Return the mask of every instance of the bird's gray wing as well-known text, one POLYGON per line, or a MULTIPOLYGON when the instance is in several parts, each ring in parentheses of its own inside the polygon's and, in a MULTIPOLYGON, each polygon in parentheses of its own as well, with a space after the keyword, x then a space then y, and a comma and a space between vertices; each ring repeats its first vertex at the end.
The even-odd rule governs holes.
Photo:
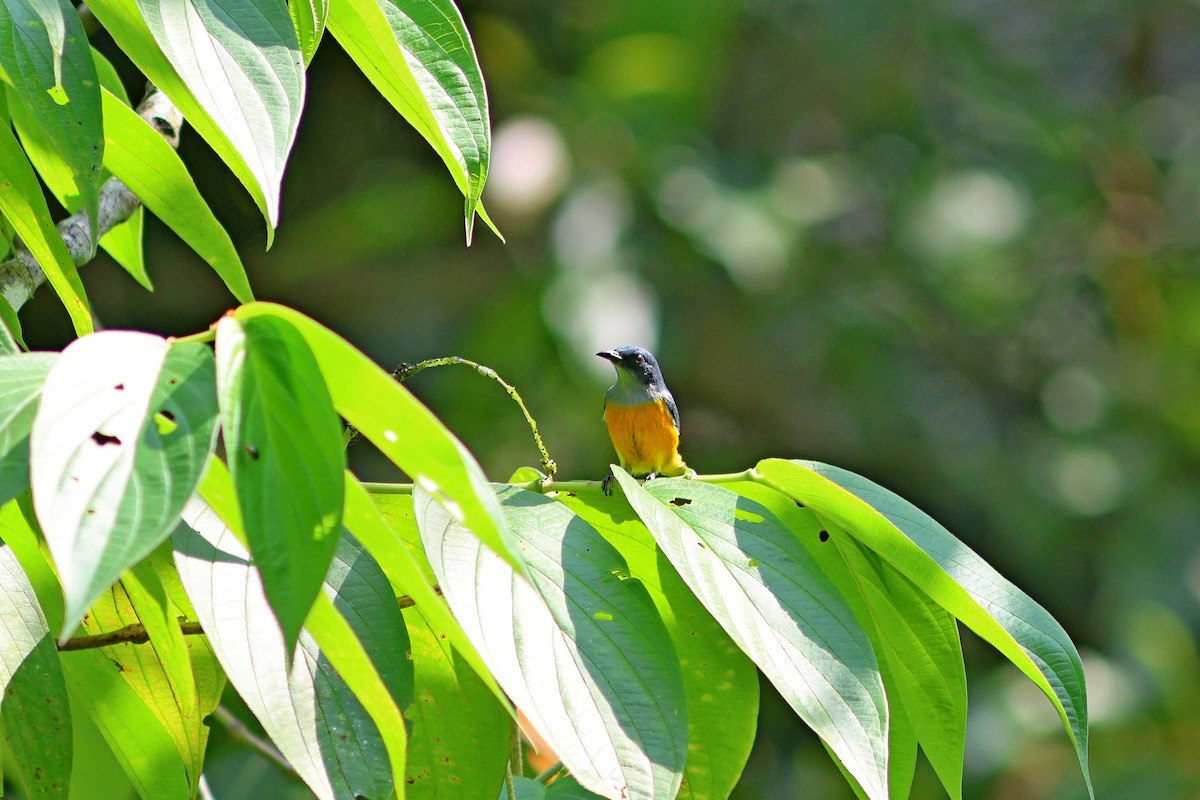
POLYGON ((671 414, 677 433, 680 429, 680 420, 677 405, 672 396, 668 391, 663 399, 667 407, 671 414))

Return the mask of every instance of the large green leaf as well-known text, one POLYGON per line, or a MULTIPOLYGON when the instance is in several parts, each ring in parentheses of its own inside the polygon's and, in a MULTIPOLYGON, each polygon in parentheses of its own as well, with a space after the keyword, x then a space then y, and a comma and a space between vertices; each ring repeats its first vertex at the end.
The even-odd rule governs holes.
POLYGON ((665 624, 679 659, 683 676, 688 714, 688 747, 685 772, 679 795, 680 800, 725 800, 741 776, 755 738, 759 701, 759 681, 757 669, 697 600, 655 544, 653 537, 622 498, 605 496, 598 488, 554 495, 604 536, 623 555, 631 574, 645 585, 665 624))
POLYGON ((854 473, 824 464, 771 459, 759 463, 755 469, 763 481, 839 525, 907 577, 913 584, 1005 655, 1041 688, 1056 708, 1072 741, 1088 788, 1092 792, 1087 759, 1087 712, 1085 679, 1080 658, 1068 635, 1048 612, 925 513, 893 493, 854 473))
POLYGON ((268 247, 273 240, 276 215, 255 172, 230 138, 204 109, 159 47, 136 3, 125 0, 93 0, 87 5, 116 43, 153 85, 166 94, 188 122, 214 150, 237 177, 252 197, 267 223, 268 247))
POLYGON ((55 800, 68 798, 72 765, 72 730, 69 701, 57 650, 34 591, 10 547, 0 545, 0 643, 0 713, 7 743, 29 800, 55 800))
POLYGON ((87 212, 94 232, 104 147, 99 86, 96 70, 78 12, 68 0, 5 0, 0 6, 0 67, 14 78, 13 88, 70 169, 83 207, 87 212))
POLYGON ((278 225, 280 189, 284 170, 297 132, 305 91, 303 59, 286 5, 276 0, 137 0, 137 5, 158 46, 197 102, 217 125, 251 171, 265 199, 270 225, 278 225))
MULTIPOLYGON (((278 748, 319 798, 386 797, 394 784, 387 749, 375 723, 350 688, 350 678, 340 674, 309 632, 302 633, 292 659, 286 658, 284 635, 266 600, 261 579, 248 553, 212 508, 195 500, 183 513, 189 527, 181 527, 175 536, 176 558, 180 576, 211 643, 230 680, 278 748)), ((412 696, 412 662, 407 658, 408 638, 398 606, 382 571, 351 537, 341 537, 325 588, 365 649, 396 704, 407 706, 412 696)))
POLYGON ((288 322, 271 316, 250 317, 226 316, 216 325, 217 375, 224 442, 246 536, 267 596, 281 624, 289 656, 329 568, 339 538, 344 497, 343 478, 345 460, 340 427, 323 378, 305 340, 288 322))
POLYGON ((811 509, 798 507, 793 500, 760 483, 734 483, 727 487, 767 507, 793 533, 852 608, 870 636, 883 671, 891 715, 889 768, 893 797, 907 797, 913 776, 916 742, 920 742, 951 797, 961 797, 967 699, 965 667, 955 619, 892 568, 827 519, 819 519, 811 509))
POLYGON ((106 143, 105 166, 126 184, 148 208, 209 264, 239 301, 247 302, 254 299, 244 267, 230 237, 206 203, 176 151, 137 114, 105 89, 103 93, 106 143))
POLYGON ((31 436, 31 483, 36 511, 62 581, 67 605, 62 638, 73 632, 91 601, 120 577, 123 571, 150 553, 174 529, 181 508, 196 486, 215 439, 216 409, 212 352, 207 346, 195 343, 170 344, 160 337, 136 332, 108 331, 78 339, 64 350, 47 377, 31 436))
POLYGON ((411 393, 341 337, 297 311, 276 304, 256 303, 241 307, 234 313, 240 320, 269 315, 289 322, 301 333, 316 358, 338 413, 416 482, 452 512, 476 536, 521 572, 525 570, 505 523, 494 494, 478 464, 461 443, 411 393))
POLYGON ((613 470, 629 502, 653 534, 658 545, 701 602, 764 673, 803 720, 820 735, 872 799, 888 797, 888 712, 883 681, 870 641, 844 599, 786 527, 766 508, 722 487, 680 479, 651 480, 644 488, 619 467, 613 470))
POLYGON ((330 31, 387 100, 431 144, 447 166, 465 198, 467 241, 471 240, 474 219, 488 171, 491 140, 486 90, 472 43, 459 10, 451 0, 341 0, 332 4, 328 19, 330 31))
POLYGON ((460 655, 444 647, 441 639, 446 633, 430 626, 415 608, 405 612, 415 673, 414 701, 405 715, 412 723, 408 755, 406 800, 456 800, 474 797, 491 797, 498 792, 512 748, 513 724, 507 711, 460 655))
POLYGON ((46 377, 58 357, 57 353, 28 353, 0 357, 0 504, 8 502, 29 487, 30 480, 29 461, 29 437, 46 377))
POLYGON ((0 216, 4 217, 38 263, 63 303, 72 321, 76 334, 81 336, 94 330, 86 294, 75 265, 52 221, 49 210, 34 171, 9 127, 0 124, 0 216))
POLYGON ((595 530, 566 507, 542 495, 507 486, 498 492, 511 530, 530 569, 531 585, 469 533, 424 491, 414 488, 414 508, 427 554, 449 604, 508 695, 582 785, 612 800, 674 798, 681 782, 686 748, 686 709, 679 664, 655 606, 640 581, 630 578, 623 558, 595 530))

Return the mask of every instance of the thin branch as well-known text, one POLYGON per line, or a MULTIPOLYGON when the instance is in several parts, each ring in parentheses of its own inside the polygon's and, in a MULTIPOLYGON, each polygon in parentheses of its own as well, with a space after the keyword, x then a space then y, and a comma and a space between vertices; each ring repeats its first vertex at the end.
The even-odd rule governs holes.
POLYGON ((210 716, 225 728, 230 740, 242 744, 255 751, 265 759, 280 769, 289 778, 302 783, 301 778, 294 768, 279 751, 269 742, 260 737, 225 707, 219 705, 210 716))
MULTIPOLYGON (((34 292, 46 279, 44 271, 23 243, 17 243, 15 255, 0 263, 0 293, 14 310, 19 310, 32 296, 34 292)), ((129 218, 142 202, 120 179, 111 176, 100 190, 97 224, 99 238, 129 218)), ((177 148, 183 121, 182 115, 166 96, 151 85, 137 111, 173 148, 177 148)), ((74 263, 81 267, 94 255, 95 249, 86 212, 82 210, 58 223, 57 229, 74 263)))
MULTIPOLYGON (((575 480, 551 481, 535 480, 527 483, 505 484, 530 491, 551 495, 558 493, 568 493, 602 488, 602 480, 575 480)), ((758 474, 751 468, 740 472, 703 475, 699 474, 684 476, 699 483, 722 484, 758 481, 758 474)), ((404 483, 387 483, 363 482, 363 486, 372 494, 395 494, 402 495, 411 494, 413 485, 404 483)))
MULTIPOLYGON (((133 623, 115 630, 93 635, 78 636, 58 645, 59 651, 71 651, 97 648, 121 644, 141 644, 149 641, 149 635, 145 627, 140 623, 133 623)), ((204 635, 200 622, 180 620, 180 627, 183 635, 204 635)))

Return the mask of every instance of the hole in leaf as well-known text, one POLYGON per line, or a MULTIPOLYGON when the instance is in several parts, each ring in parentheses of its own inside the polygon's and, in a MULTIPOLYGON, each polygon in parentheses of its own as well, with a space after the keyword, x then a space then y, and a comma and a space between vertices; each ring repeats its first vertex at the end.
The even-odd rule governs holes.
POLYGON ((176 385, 178 382, 178 378, 172 378, 168 380, 168 384, 171 385, 176 385))
POLYGON ((163 409, 162 411, 156 412, 153 416, 157 431, 160 436, 165 436, 171 434, 179 428, 172 413, 163 409))
POLYGON ((246 444, 243 449, 252 460, 258 460, 259 456, 259 452, 256 446, 250 444, 246 444))
POLYGON ((805 504, 800 501, 796 500, 797 501, 794 501, 796 506, 800 508, 806 508, 805 504))
POLYGON ((114 390, 118 391, 122 391, 125 389, 125 385, 122 383, 120 383, 114 386, 114 390))
POLYGON ((689 498, 681 497, 677 497, 670 500, 669 502, 673 505, 680 507, 690 504, 693 501, 689 498))
POLYGON ((823 543, 828 541, 830 537, 829 533, 825 530, 821 530, 819 533, 819 540, 823 543))
POLYGON ((764 518, 760 515, 754 513, 738 507, 735 511, 735 518, 741 521, 745 521, 755 523, 763 522, 764 518))
POLYGON ((119 437, 107 435, 99 431, 95 431, 91 436, 92 440, 97 444, 101 446, 112 444, 121 445, 119 437))

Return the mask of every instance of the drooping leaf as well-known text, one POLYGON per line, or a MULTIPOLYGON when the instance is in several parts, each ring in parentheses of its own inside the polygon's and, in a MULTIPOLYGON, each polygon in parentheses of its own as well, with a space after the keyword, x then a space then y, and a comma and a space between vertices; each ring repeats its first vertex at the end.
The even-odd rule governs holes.
POLYGON ((8 125, 0 125, 0 215, 5 218, 36 260, 67 310, 77 335, 82 336, 94 330, 86 294, 75 265, 52 221, 49 210, 33 169, 8 125))
POLYGON ((341 531, 345 459, 339 424, 318 365, 303 338, 288 322, 269 316, 252 317, 226 316, 217 325, 216 335, 218 387, 224 442, 244 529, 267 596, 281 624, 289 656, 329 568, 341 531))
POLYGON ((7 0, 0 4, 0 67, 11 76, 18 76, 13 85, 14 90, 70 169, 82 206, 87 212, 94 232, 104 147, 98 79, 87 38, 77 11, 67 0, 7 0))
MULTIPOLYGON (((386 797, 394 784, 386 746, 374 722, 343 677, 307 632, 301 634, 289 673, 283 633, 266 600, 261 579, 247 551, 211 508, 193 501, 183 515, 189 527, 181 527, 175 538, 178 571, 214 650, 231 681, 278 748, 319 798, 386 797)), ((341 537, 326 588, 370 658, 396 704, 407 705, 412 694, 412 665, 405 654, 409 643, 400 612, 383 573, 351 537, 341 537)))
POLYGON ((413 725, 409 743, 406 800, 458 800, 465 797, 491 797, 499 789, 512 748, 513 723, 505 708, 457 653, 444 647, 439 637, 447 635, 431 627, 414 608, 405 612, 415 673, 414 701, 406 715, 413 725))
POLYGON ((278 224, 280 190, 284 169, 295 138, 305 94, 303 59, 285 4, 271 0, 137 0, 137 5, 159 48, 200 106, 206 111, 250 170, 265 199, 268 219, 272 227, 278 224))
POLYGON ((407 390, 341 337, 300 313, 280 305, 259 302, 240 307, 234 314, 241 319, 263 316, 276 317, 293 325, 302 335, 315 356, 338 413, 395 464, 460 519, 470 531, 517 569, 525 571, 493 492, 476 460, 443 424, 407 390))
POLYGON ((104 90, 105 132, 107 144, 105 165, 133 191, 145 205, 211 266, 236 298, 242 302, 249 302, 253 296, 244 267, 230 237, 206 203, 176 151, 137 114, 104 90))
POLYGON ((46 378, 59 355, 54 353, 27 353, 0 357, 0 504, 8 502, 30 486, 29 455, 29 437, 46 378))
POLYGON ((830 747, 871 798, 888 797, 887 706, 882 677, 870 641, 844 600, 793 536, 766 508, 721 487, 682 479, 659 479, 643 487, 620 468, 613 470, 629 502, 652 533, 658 545, 700 601, 778 689, 785 700, 830 747))
POLYGON ((160 337, 136 332, 108 331, 78 339, 64 350, 47 377, 31 436, 31 482, 37 514, 63 583, 67 607, 62 639, 72 634, 88 605, 130 566, 143 558, 171 533, 183 505, 196 486, 214 444, 216 412, 212 350, 199 343, 169 344, 160 337))
POLYGON ((1092 790, 1087 758, 1087 717, 1086 688, 1081 661, 1071 639, 1051 615, 929 516, 895 494, 852 472, 816 462, 795 462, 769 458, 755 466, 761 480, 839 525, 907 577, 913 584, 1000 651, 1042 689, 1057 710, 1073 743, 1090 794, 1092 790))
POLYGON ((72 766, 72 740, 71 711, 62 670, 54 641, 33 589, 10 547, 0 544, 0 657, 0 715, 10 751, 29 800, 64 800, 68 796, 72 766))
POLYGON ((642 581, 661 614, 681 664, 688 712, 688 747, 685 772, 679 795, 680 800, 722 800, 728 797, 741 776, 755 738, 759 701, 759 682, 757 669, 698 601, 655 544, 653 537, 620 496, 607 497, 597 488, 555 496, 604 536, 625 558, 632 576, 642 581))
POLYGON ((498 491, 509 525, 530 568, 531 585, 470 534, 425 492, 414 488, 414 508, 427 554, 449 604, 508 695, 581 783, 611 800, 675 797, 681 779, 686 748, 686 711, 679 665, 653 602, 640 582, 630 578, 624 560, 596 531, 566 507, 542 495, 506 486, 498 491))
POLYGON ((345 0, 332 4, 329 15, 329 29, 379 91, 439 154, 465 197, 466 234, 469 245, 475 216, 489 167, 491 139, 486 89, 471 40, 459 11, 452 0, 345 0))
POLYGON ((329 0, 288 0, 288 9, 303 57, 305 66, 309 65, 323 36, 329 11, 329 0))
POLYGON ((15 354, 27 349, 23 340, 21 324, 14 309, 7 299, 0 295, 0 354, 15 354))
POLYGON ((169 97, 187 121, 216 152, 248 191, 267 223, 267 246, 273 241, 276 214, 254 169, 214 118, 208 114, 159 47, 138 6, 125 0, 93 0, 88 7, 124 53, 129 57, 150 82, 169 97))

